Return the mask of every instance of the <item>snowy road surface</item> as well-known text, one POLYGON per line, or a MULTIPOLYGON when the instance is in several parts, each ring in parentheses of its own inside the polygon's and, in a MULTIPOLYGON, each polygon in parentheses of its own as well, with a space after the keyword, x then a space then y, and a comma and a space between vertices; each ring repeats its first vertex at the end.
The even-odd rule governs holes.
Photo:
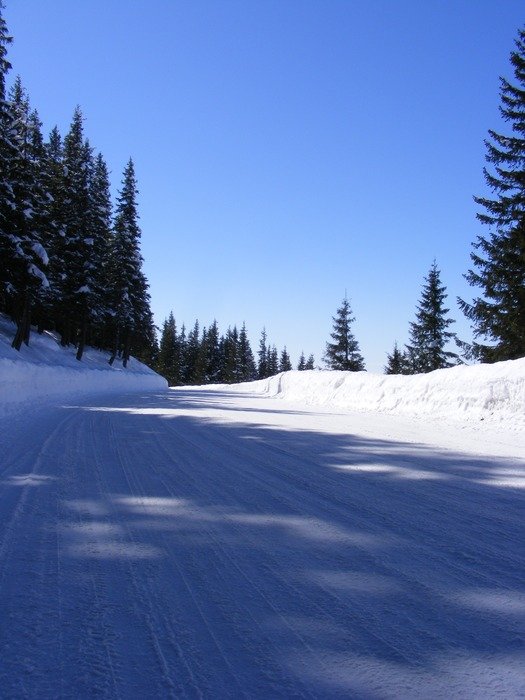
POLYGON ((525 697, 525 460, 512 440, 484 433, 416 423, 392 417, 305 408, 233 391, 188 389, 53 408, 3 421, 0 436, 0 697, 5 698, 398 698, 458 698, 525 697))

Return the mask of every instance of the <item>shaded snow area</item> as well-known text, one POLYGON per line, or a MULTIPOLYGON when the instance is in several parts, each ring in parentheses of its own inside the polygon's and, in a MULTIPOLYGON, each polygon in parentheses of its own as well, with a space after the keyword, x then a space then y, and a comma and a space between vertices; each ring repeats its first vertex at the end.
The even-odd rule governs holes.
POLYGON ((15 325, 0 315, 0 416, 30 406, 55 400, 101 393, 119 393, 166 388, 167 382, 145 365, 132 358, 125 370, 117 359, 112 367, 108 364, 109 354, 87 347, 81 362, 75 359, 75 348, 62 348, 54 335, 47 332, 41 335, 32 331, 29 346, 23 345, 19 352, 10 347, 15 331, 15 325))
MULTIPOLYGON (((408 700, 524 698, 525 681, 525 432, 517 429, 522 418, 523 362, 463 369, 419 377, 397 378, 324 373, 290 373, 253 385, 112 392, 70 400, 36 399, 34 410, 5 412, 0 420, 0 698, 8 698, 248 698, 397 699, 408 700), (397 404, 385 389, 399 386, 397 404)), ((75 364, 62 370, 62 378, 73 376, 75 364)))

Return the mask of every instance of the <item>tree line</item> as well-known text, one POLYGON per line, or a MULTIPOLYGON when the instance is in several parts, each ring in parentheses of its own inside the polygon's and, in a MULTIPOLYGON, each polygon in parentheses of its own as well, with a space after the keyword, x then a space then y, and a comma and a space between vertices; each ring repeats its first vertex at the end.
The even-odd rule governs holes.
POLYGON ((147 281, 142 269, 137 204, 137 183, 132 159, 125 166, 120 190, 114 208, 111 201, 108 168, 101 153, 97 153, 84 134, 82 111, 76 107, 69 130, 63 137, 55 126, 46 141, 42 134, 42 124, 18 76, 8 91, 7 76, 11 66, 7 58, 7 50, 11 40, 0 8, 0 312, 7 314, 17 324, 12 346, 18 350, 29 342, 31 325, 58 333, 62 346, 75 346, 77 359, 81 360, 86 344, 111 350, 110 363, 119 357, 126 366, 131 353, 150 364, 154 358, 156 342, 147 281))
MULTIPOLYGON (((189 333, 183 323, 179 332, 173 313, 164 321, 155 369, 167 379, 170 386, 185 385, 197 385, 219 383, 235 383, 266 378, 281 372, 293 369, 292 362, 285 346, 279 353, 276 346, 269 344, 265 328, 261 334, 258 350, 254 356, 244 322, 239 332, 236 325, 229 327, 224 334, 220 334, 218 325, 216 320, 207 328, 201 326, 197 319, 189 333)), ((312 354, 306 359, 303 352, 296 369, 301 370, 314 369, 314 358, 312 354)))

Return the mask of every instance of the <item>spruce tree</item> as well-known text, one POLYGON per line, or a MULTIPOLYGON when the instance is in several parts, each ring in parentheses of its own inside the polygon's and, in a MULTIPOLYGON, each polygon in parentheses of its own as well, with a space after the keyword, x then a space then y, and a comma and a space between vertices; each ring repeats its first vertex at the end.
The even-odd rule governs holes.
POLYGON ((244 322, 239 334, 238 347, 239 377, 239 381, 243 382, 255 380, 257 374, 253 354, 248 337, 245 323, 244 322))
POLYGON ((91 283, 93 287, 92 305, 92 318, 95 324, 95 332, 92 336, 91 343, 101 348, 110 346, 111 293, 110 260, 110 255, 113 244, 112 225, 112 211, 108 170, 103 156, 99 153, 94 160, 90 179, 91 235, 93 240, 92 251, 92 268, 91 283))
POLYGON ((205 349, 205 362, 204 381, 207 383, 217 383, 221 381, 222 367, 222 361, 220 347, 220 342, 218 325, 215 319, 209 328, 207 335, 205 349))
POLYGON ((478 220, 491 228, 487 236, 478 235, 471 256, 474 267, 465 276, 470 284, 482 290, 482 295, 469 303, 459 298, 460 308, 473 323, 474 336, 482 342, 475 341, 470 349, 473 356, 485 362, 515 359, 525 356, 525 28, 519 31, 515 49, 511 54, 510 59, 514 72, 514 83, 500 77, 500 112, 511 131, 504 134, 489 129, 490 139, 486 140, 486 161, 492 165, 492 170, 484 169, 485 178, 493 197, 475 197, 475 201, 485 210, 477 215, 478 220))
POLYGON ((267 361, 267 368, 268 376, 274 376, 279 373, 279 355, 277 349, 275 345, 268 348, 267 361))
POLYGON ((113 230, 111 260, 111 272, 113 327, 113 352, 110 363, 120 354, 126 367, 132 348, 139 359, 152 363, 155 347, 155 334, 147 281, 142 270, 143 260, 140 251, 141 232, 138 223, 138 215, 136 197, 138 193, 133 161, 130 159, 124 171, 121 190, 117 200, 113 230))
POLYGON ((306 361, 305 357, 304 352, 301 352, 301 353, 297 368, 298 371, 304 371, 306 368, 306 361))
POLYGON ((169 386, 175 386, 177 383, 177 336, 175 319, 171 311, 169 316, 164 322, 162 330, 157 361, 155 369, 160 374, 165 377, 168 382, 169 386))
POLYGON ((11 175, 17 154, 16 146, 11 136, 13 122, 14 118, 10 103, 7 99, 7 90, 6 81, 11 65, 7 59, 8 46, 12 43, 12 38, 8 32, 6 23, 2 15, 2 5, 0 1, 0 310, 8 312, 8 306, 11 296, 16 290, 14 284, 14 269, 17 258, 17 243, 16 238, 12 233, 12 217, 16 204, 11 179, 11 175))
POLYGON ((404 352, 399 349, 397 342, 395 342, 393 350, 391 354, 387 354, 387 363, 384 368, 384 374, 409 374, 410 372, 409 362, 404 352))
POLYGON ((440 280, 440 273, 435 260, 424 282, 421 297, 416 310, 416 320, 410 324, 410 342, 406 347, 406 352, 410 373, 425 373, 438 369, 450 367, 458 363, 458 355, 445 349, 451 340, 455 338, 455 334, 447 330, 454 321, 446 316, 450 309, 444 307, 444 303, 447 296, 445 287, 440 280))
POLYGON ((11 345, 19 351, 23 341, 28 344, 32 309, 39 298, 41 289, 50 286, 44 271, 48 261, 47 252, 43 245, 43 233, 46 227, 45 212, 45 197, 41 175, 41 144, 40 123, 36 114, 30 110, 28 97, 18 77, 10 93, 10 99, 13 118, 10 135, 12 141, 16 146, 16 157, 12 160, 9 175, 14 200, 10 218, 10 237, 15 243, 15 255, 11 262, 11 300, 10 311, 17 324, 17 331, 11 345))
POLYGON ((92 165, 92 151, 84 136, 82 111, 77 107, 74 113, 70 129, 64 140, 64 166, 66 197, 64 203, 64 230, 63 271, 60 278, 59 299, 59 319, 62 345, 67 346, 73 343, 77 344, 77 359, 81 359, 91 312, 94 292, 93 285, 93 275, 95 271, 92 259, 92 250, 93 242, 91 228, 90 174, 92 165))
POLYGON ((269 376, 268 371, 268 356, 267 337, 265 328, 262 329, 259 345, 258 356, 258 360, 257 375, 258 379, 262 379, 269 376))
POLYGON ((281 353, 279 365, 279 372, 285 372, 289 371, 293 369, 289 354, 285 346, 281 353))
POLYGON ((351 310, 349 300, 345 297, 333 320, 333 331, 331 335, 333 342, 327 342, 324 360, 328 368, 332 370, 361 371, 365 369, 363 357, 361 356, 358 343, 351 330, 351 325, 354 320, 351 310))
POLYGON ((310 354, 306 362, 305 366, 305 370, 314 370, 315 368, 315 364, 314 355, 310 354))

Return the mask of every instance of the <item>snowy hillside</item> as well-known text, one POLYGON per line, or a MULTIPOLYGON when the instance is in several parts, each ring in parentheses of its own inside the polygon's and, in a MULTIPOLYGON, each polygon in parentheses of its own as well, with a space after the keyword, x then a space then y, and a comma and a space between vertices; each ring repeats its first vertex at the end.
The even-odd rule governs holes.
POLYGON ((165 389, 168 382, 145 365, 132 358, 125 370, 117 361, 112 367, 108 363, 108 354, 91 348, 87 349, 81 362, 76 361, 73 349, 63 349, 51 333, 42 334, 32 333, 29 346, 23 346, 19 352, 10 347, 14 332, 14 325, 4 317, 0 317, 0 415, 34 402, 38 402, 65 397, 107 393, 122 393, 138 391, 165 389))
POLYGON ((461 366, 425 374, 410 376, 324 371, 287 372, 268 379, 243 385, 244 390, 262 392, 266 395, 300 403, 338 407, 343 410, 376 412, 428 418, 443 418, 469 422, 483 420, 492 422, 505 423, 505 428, 525 428, 525 358, 518 360, 486 365, 461 366))

